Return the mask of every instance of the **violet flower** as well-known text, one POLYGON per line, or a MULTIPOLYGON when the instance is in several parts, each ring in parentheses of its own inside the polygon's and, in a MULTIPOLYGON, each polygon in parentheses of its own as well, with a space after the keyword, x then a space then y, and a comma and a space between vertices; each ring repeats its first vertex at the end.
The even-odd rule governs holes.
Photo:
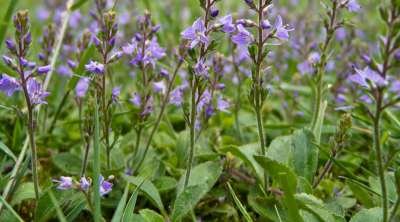
POLYGON ((164 82, 165 81, 161 81, 157 82, 153 82, 153 88, 154 92, 158 93, 161 92, 163 94, 165 94, 166 90, 166 86, 164 82))
POLYGON ((279 39, 284 40, 288 40, 289 38, 289 31, 291 31, 294 29, 287 29, 285 25, 283 25, 283 23, 282 19, 280 15, 278 15, 275 22, 274 28, 276 29, 275 36, 276 37, 279 39))
POLYGON ((39 75, 46 74, 51 70, 51 66, 49 65, 45 66, 42 66, 37 68, 37 72, 39 75))
POLYGON ((87 63, 85 66, 85 69, 89 72, 93 74, 104 74, 104 64, 99 63, 95 61, 90 61, 88 65, 87 63))
POLYGON ((361 8, 362 7, 358 4, 357 0, 350 0, 346 3, 348 4, 346 5, 348 10, 351 12, 359 12, 361 8))
POLYGON ((54 178, 53 182, 56 182, 58 184, 57 189, 62 190, 67 190, 72 188, 73 186, 73 182, 72 177, 61 176, 59 180, 55 180, 54 178))
POLYGON ((107 194, 112 191, 113 184, 110 182, 106 180, 105 181, 103 176, 100 176, 99 181, 100 179, 100 195, 103 196, 107 194))
POLYGON ((116 87, 112 89, 112 96, 111 94, 112 100, 115 104, 116 103, 118 102, 120 93, 121 93, 121 87, 119 86, 117 87, 116 87))
POLYGON ((222 28, 223 32, 227 33, 231 33, 235 31, 236 29, 233 23, 232 15, 228 15, 224 17, 219 20, 219 21, 222 25, 222 28))
POLYGON ((190 41, 190 46, 188 46, 192 49, 198 45, 200 43, 207 45, 209 41, 208 37, 206 35, 206 28, 205 28, 203 20, 199 18, 199 19, 196 20, 191 27, 189 27, 182 32, 181 34, 182 38, 190 41))
POLYGON ((180 106, 182 104, 183 100, 183 89, 180 87, 179 87, 175 89, 170 93, 170 96, 169 103, 174 105, 176 106, 180 106))
POLYGON ((349 81, 357 84, 363 87, 364 87, 368 88, 369 86, 368 81, 376 86, 383 86, 387 84, 387 82, 383 77, 373 70, 368 67, 365 67, 363 70, 355 69, 356 73, 352 75, 348 78, 349 81))
POLYGON ((90 82, 90 79, 86 77, 82 78, 78 81, 78 82, 75 89, 76 96, 79 98, 84 98, 88 90, 90 82))
POLYGON ((15 93, 13 92, 20 91, 21 87, 19 83, 16 79, 5 74, 4 74, 0 76, 0 91, 4 92, 7 96, 11 96, 15 93))
POLYGON ((230 106, 229 102, 225 100, 221 97, 219 97, 217 101, 217 109, 220 111, 224 112, 228 112, 228 109, 230 106))
POLYGON ((89 190, 90 186, 91 185, 89 180, 87 178, 83 177, 81 177, 80 181, 79 185, 80 183, 80 187, 83 191, 87 192, 89 190))
POLYGON ((49 97, 49 92, 44 91, 40 83, 35 80, 36 79, 30 78, 27 82, 27 89, 29 96, 30 101, 32 105, 47 104, 47 103, 45 100, 48 95, 49 97))
POLYGON ((139 94, 135 92, 135 93, 132 94, 132 97, 129 101, 134 105, 137 107, 140 107, 141 105, 141 98, 139 94))
POLYGON ((237 33, 232 36, 231 39, 236 45, 242 46, 246 46, 250 44, 253 40, 253 38, 252 34, 243 27, 244 26, 240 24, 238 25, 237 26, 237 33))

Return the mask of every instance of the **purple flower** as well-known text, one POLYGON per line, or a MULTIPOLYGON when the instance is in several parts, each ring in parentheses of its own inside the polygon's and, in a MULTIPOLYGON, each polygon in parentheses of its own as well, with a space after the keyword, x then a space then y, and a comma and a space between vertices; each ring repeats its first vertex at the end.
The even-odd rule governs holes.
POLYGON ((349 0, 347 4, 347 9, 351 12, 356 12, 360 11, 361 7, 358 3, 357 0, 349 0))
POLYGON ((72 188, 73 184, 73 182, 72 177, 61 176, 59 180, 55 180, 54 178, 53 182, 56 182, 58 184, 57 189, 62 190, 67 190, 72 188))
POLYGON ((110 182, 106 180, 105 181, 103 176, 100 176, 99 181, 100 179, 100 195, 103 196, 109 193, 110 192, 111 192, 113 184, 110 182))
POLYGON ((263 20, 261 24, 261 27, 266 30, 271 28, 272 26, 270 22, 268 21, 270 20, 263 20))
POLYGON ((210 104, 212 98, 211 96, 211 92, 210 94, 209 90, 205 90, 201 97, 199 102, 198 103, 197 108, 197 112, 200 113, 206 105, 210 104))
POLYGON ((210 13, 211 17, 215 17, 214 18, 218 16, 219 12, 219 10, 215 8, 212 8, 210 11, 210 13))
POLYGON ((29 96, 30 101, 32 105, 47 104, 47 103, 45 100, 48 95, 49 97, 49 92, 44 91, 40 83, 35 80, 36 79, 30 78, 27 82, 27 89, 29 96))
POLYGON ((336 39, 339 41, 341 41, 345 40, 347 33, 345 28, 343 27, 341 27, 337 29, 336 32, 336 39))
POLYGON ((288 40, 289 38, 289 31, 293 31, 288 29, 283 24, 282 18, 279 14, 276 19, 274 27, 275 27, 276 31, 275 36, 279 39, 284 40, 288 40))
POLYGON ((246 46, 250 44, 253 40, 253 37, 251 33, 246 30, 243 26, 244 25, 239 24, 238 26, 237 24, 237 33, 231 37, 231 40, 236 44, 240 46, 246 46))
POLYGON ((151 95, 150 98, 148 98, 145 105, 143 110, 141 114, 142 116, 146 116, 152 113, 150 112, 153 112, 153 98, 151 95))
POLYGON ((47 9, 43 7, 39 7, 36 12, 36 15, 39 21, 44 21, 46 20, 50 17, 50 13, 47 9))
POLYGON ((170 97, 169 103, 174 105, 176 106, 180 106, 182 104, 183 98, 183 89, 180 87, 179 87, 175 89, 171 92, 170 97))
POLYGON ((207 45, 209 41, 208 37, 206 35, 206 28, 205 28, 203 20, 199 18, 199 19, 196 20, 191 27, 189 27, 182 32, 181 34, 182 38, 190 41, 190 46, 188 46, 192 49, 198 45, 200 43, 207 45))
POLYGON ((13 59, 5 55, 3 55, 2 58, 4 62, 5 63, 9 66, 11 66, 13 63, 13 59))
POLYGON ((159 93, 160 91, 163 95, 166 91, 166 86, 164 82, 165 81, 161 81, 157 82, 154 82, 153 84, 153 88, 154 92, 159 93))
POLYGON ((199 60, 196 64, 194 68, 194 70, 196 75, 204 77, 208 77, 208 72, 209 68, 208 67, 205 63, 204 60, 199 60))
POLYGON ((112 101, 116 103, 117 101, 118 103, 120 92, 121 94, 121 87, 119 86, 112 89, 112 101))
POLYGON ((387 82, 383 77, 373 70, 368 67, 365 67, 363 70, 355 69, 356 73, 352 75, 348 78, 349 80, 350 81, 364 87, 368 88, 369 86, 368 81, 369 81, 373 84, 379 86, 383 86, 387 84, 387 82))
POLYGON ((68 67, 64 65, 60 65, 57 69, 57 74, 58 72, 61 76, 65 76, 70 77, 72 76, 72 73, 71 73, 69 68, 68 67))
POLYGON ((4 74, 0 76, 0 91, 2 91, 8 96, 12 96, 14 92, 20 90, 21 88, 19 83, 16 79, 5 74, 4 74))
POLYGON ((86 77, 82 78, 78 81, 78 82, 75 89, 76 96, 79 98, 84 98, 88 90, 90 82, 90 79, 86 77))
POLYGON ((227 33, 231 33, 235 31, 235 27, 233 23, 232 15, 228 15, 220 19, 220 23, 223 25, 222 31, 223 29, 223 32, 227 33))
POLYGON ((308 57, 307 59, 310 64, 317 64, 315 63, 319 62, 320 58, 320 54, 317 52, 311 52, 308 57))
POLYGON ((72 28, 77 28, 79 25, 81 21, 82 16, 80 12, 79 11, 75 11, 71 14, 69 22, 69 26, 72 28))
POLYGON ((141 105, 141 98, 139 94, 135 92, 136 93, 132 93, 132 97, 129 101, 134 105, 137 107, 140 107, 141 105))
POLYGON ((225 100, 221 97, 219 97, 217 101, 217 109, 220 111, 224 112, 228 112, 228 109, 230 106, 229 102, 225 100))
POLYGON ((85 66, 86 70, 93 74, 104 74, 104 65, 100 63, 94 61, 90 61, 88 65, 87 63, 85 66))
POLYGON ((158 43, 156 37, 152 37, 154 38, 147 44, 146 45, 145 53, 143 59, 143 61, 144 65, 151 64, 152 64, 154 68, 155 65, 155 62, 160 59, 164 57, 166 55, 165 50, 166 49, 161 48, 158 43))
POLYGON ((37 71, 39 75, 46 74, 51 70, 51 66, 49 65, 45 66, 41 66, 37 68, 37 71))
POLYGON ((11 51, 14 51, 15 49, 15 43, 10 39, 8 39, 5 41, 6 43, 7 48, 11 51))
POLYGON ((70 68, 73 69, 77 67, 77 63, 75 61, 68 59, 67 63, 70 68))
POLYGON ((297 70, 298 70, 300 74, 304 75, 305 74, 309 74, 313 73, 313 68, 308 61, 304 61, 304 62, 298 64, 297 66, 297 70))
POLYGON ((83 177, 81 177, 80 182, 80 188, 84 191, 88 191, 90 187, 91 183, 90 185, 90 182, 87 178, 83 177))

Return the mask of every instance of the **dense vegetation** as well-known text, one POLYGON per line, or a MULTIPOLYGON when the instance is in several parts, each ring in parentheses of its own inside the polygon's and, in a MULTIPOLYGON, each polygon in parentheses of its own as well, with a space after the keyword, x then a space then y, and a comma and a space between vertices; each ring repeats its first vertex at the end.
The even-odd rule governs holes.
POLYGON ((0 50, 3 60, 0 65, 0 221, 136 221, 141 222, 186 221, 363 222, 400 222, 400 170, 399 166, 400 118, 400 4, 399 0, 170 0, 157 1, 147 0, 2 0, 0 11, 0 50))

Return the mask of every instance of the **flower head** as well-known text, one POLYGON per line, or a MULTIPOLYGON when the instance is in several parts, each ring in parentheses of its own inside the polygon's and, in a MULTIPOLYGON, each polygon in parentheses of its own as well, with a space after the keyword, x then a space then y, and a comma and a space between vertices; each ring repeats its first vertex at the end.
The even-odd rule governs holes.
POLYGON ((369 86, 368 82, 369 82, 376 86, 383 86, 387 84, 387 81, 380 75, 375 71, 369 68, 370 67, 365 67, 363 70, 355 69, 356 73, 352 75, 348 78, 350 82, 352 82, 364 87, 368 88, 369 86))
POLYGON ((21 89, 19 82, 16 79, 5 74, 4 74, 0 76, 0 91, 2 91, 8 96, 12 96, 14 93, 15 92, 21 89))
POLYGON ((352 12, 356 12, 360 11, 361 7, 358 3, 357 0, 350 0, 348 1, 346 6, 349 11, 352 12))
POLYGON ((228 109, 230 106, 229 102, 225 100, 221 97, 219 97, 217 101, 217 109, 220 111, 224 112, 228 112, 228 109))
POLYGON ((89 180, 85 177, 81 177, 80 181, 79 185, 80 183, 80 188, 84 191, 88 191, 90 187, 91 184, 89 180))
POLYGON ((82 78, 78 81, 78 82, 75 89, 76 96, 79 98, 84 98, 88 90, 90 82, 90 79, 86 77, 82 78))
POLYGON ((242 24, 238 24, 237 26, 237 30, 236 34, 234 34, 231 38, 232 41, 237 45, 242 46, 246 46, 250 44, 253 40, 253 37, 251 33, 244 28, 242 24))
POLYGON ((85 69, 89 72, 93 74, 104 74, 104 65, 95 61, 90 61, 88 65, 87 63, 85 66, 85 69))
POLYGON ((32 105, 44 104, 48 104, 47 103, 45 100, 48 95, 49 97, 49 92, 44 91, 44 90, 39 82, 32 78, 30 78, 27 82, 27 89, 29 96, 30 101, 32 105))
POLYGON ((223 32, 227 33, 231 33, 235 31, 235 27, 233 23, 232 15, 228 15, 224 17, 219 20, 219 21, 222 25, 222 28, 223 32))
POLYGON ((61 176, 59 180, 53 180, 53 182, 56 182, 58 184, 57 189, 62 190, 67 190, 72 188, 73 184, 73 182, 72 177, 61 176))
POLYGON ((103 196, 109 193, 110 192, 111 192, 113 185, 112 183, 106 180, 105 181, 103 176, 100 176, 99 181, 100 179, 100 195, 103 196))
POLYGON ((166 91, 166 86, 164 82, 165 81, 160 80, 162 81, 156 82, 154 82, 153 85, 153 90, 157 93, 161 92, 163 95, 166 91))
POLYGON ((137 107, 140 107, 141 105, 141 98, 139 94, 135 92, 136 93, 132 93, 132 97, 129 101, 134 105, 137 107))
POLYGON ((112 100, 114 103, 118 102, 120 93, 121 93, 121 87, 119 86, 117 87, 116 87, 112 89, 112 93, 111 98, 112 96, 112 100))
POLYGON ((46 74, 51 70, 51 66, 49 65, 45 66, 41 66, 37 68, 37 72, 39 75, 46 74))
POLYGON ((279 39, 284 40, 288 40, 289 38, 289 31, 292 31, 292 29, 287 29, 285 25, 283 23, 282 19, 280 15, 278 15, 275 21, 275 23, 274 28, 276 29, 275 36, 276 37, 279 39))
POLYGON ((205 63, 206 62, 202 59, 198 61, 195 66, 194 69, 196 75, 204 77, 208 77, 209 74, 208 73, 209 68, 208 67, 205 63))
POLYGON ((171 92, 170 97, 169 103, 174 105, 176 106, 180 106, 182 104, 183 100, 183 89, 180 87, 179 87, 175 89, 171 92))
POLYGON ((181 34, 182 38, 190 41, 190 46, 188 46, 192 49, 196 47, 199 43, 206 45, 208 44, 209 40, 206 34, 206 28, 202 19, 201 20, 200 18, 196 20, 191 27, 189 27, 182 32, 181 34))

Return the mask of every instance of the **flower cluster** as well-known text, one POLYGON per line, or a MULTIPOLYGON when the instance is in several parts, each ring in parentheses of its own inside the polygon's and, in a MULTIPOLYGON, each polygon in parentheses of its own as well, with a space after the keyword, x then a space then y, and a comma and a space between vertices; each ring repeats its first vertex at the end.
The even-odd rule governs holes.
MULTIPOLYGON (((82 191, 88 194, 91 190, 92 182, 91 178, 83 177, 80 178, 79 181, 75 181, 72 177, 66 176, 62 176, 58 179, 53 179, 53 180, 57 185, 57 189, 62 190, 68 190, 73 189, 82 191)), ((100 183, 99 191, 101 196, 105 196, 106 195, 112 191, 113 183, 110 181, 112 181, 114 177, 110 176, 106 181, 103 176, 99 176, 99 185, 100 183)))

